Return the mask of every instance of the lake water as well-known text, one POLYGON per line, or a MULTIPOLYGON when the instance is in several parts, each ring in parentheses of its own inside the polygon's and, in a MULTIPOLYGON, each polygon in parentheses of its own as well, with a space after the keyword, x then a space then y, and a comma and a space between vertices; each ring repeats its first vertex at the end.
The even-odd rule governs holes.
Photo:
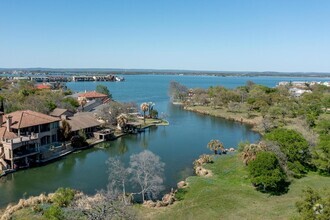
MULTIPOLYGON (((176 186, 177 182, 193 174, 192 163, 198 156, 204 153, 210 153, 206 146, 210 139, 220 139, 227 148, 234 147, 241 141, 248 140, 253 143, 261 137, 247 126, 239 123, 185 111, 178 106, 170 105, 167 93, 170 80, 174 80, 184 84, 189 87, 197 87, 206 88, 210 86, 221 85, 231 88, 242 85, 248 80, 269 86, 275 86, 278 81, 302 80, 293 78, 259 77, 228 77, 194 76, 146 75, 131 75, 125 76, 126 82, 78 82, 67 83, 68 87, 75 91, 95 90, 96 85, 101 84, 106 85, 113 94, 113 98, 119 101, 134 101, 138 103, 151 101, 156 103, 155 108, 161 113, 166 113, 170 126, 153 128, 137 135, 129 135, 104 144, 108 147, 103 149, 95 148, 71 154, 53 163, 43 166, 17 172, 0 179, 0 208, 21 198, 39 194, 43 192, 51 192, 60 187, 73 187, 91 195, 100 189, 104 189, 107 184, 107 169, 105 161, 110 157, 118 156, 127 164, 129 156, 147 149, 160 156, 162 161, 166 164, 164 173, 166 190, 176 186)), ((325 81, 330 79, 309 78, 305 80, 325 81)))

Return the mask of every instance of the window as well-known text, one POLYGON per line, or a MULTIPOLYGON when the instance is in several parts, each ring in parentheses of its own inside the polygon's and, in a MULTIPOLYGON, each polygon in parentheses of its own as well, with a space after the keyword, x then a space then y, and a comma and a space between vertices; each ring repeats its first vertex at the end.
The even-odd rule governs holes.
POLYGON ((59 122, 53 122, 55 123, 51 123, 51 129, 54 129, 59 127, 59 122))
POLYGON ((44 124, 40 125, 41 132, 51 131, 50 130, 50 124, 48 123, 49 124, 44 124))

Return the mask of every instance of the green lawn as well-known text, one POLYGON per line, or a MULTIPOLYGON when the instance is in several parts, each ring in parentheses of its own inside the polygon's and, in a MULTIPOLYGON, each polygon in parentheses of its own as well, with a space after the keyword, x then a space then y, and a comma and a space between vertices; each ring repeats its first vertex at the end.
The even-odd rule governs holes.
POLYGON ((308 186, 319 189, 330 185, 330 178, 320 176, 315 173, 311 173, 306 177, 295 181, 290 185, 290 189, 287 194, 280 196, 271 196, 254 190, 247 177, 247 172, 243 164, 236 155, 228 155, 224 156, 220 156, 216 162, 206 167, 213 170, 214 176, 209 178, 193 176, 188 178, 190 186, 183 201, 177 202, 173 205, 169 207, 157 209, 151 209, 140 207, 138 209, 141 214, 143 219, 213 219, 289 219, 297 215, 295 207, 295 202, 300 199, 303 189, 308 186))
MULTIPOLYGON (((184 200, 177 202, 171 206, 157 209, 153 208, 146 208, 136 204, 137 216, 141 219, 200 219, 204 220, 215 219, 254 219, 291 219, 297 216, 295 202, 299 200, 303 189, 309 186, 316 189, 322 189, 330 186, 330 178, 320 176, 315 173, 309 173, 307 177, 295 180, 291 183, 289 193, 279 196, 272 196, 258 192, 251 185, 247 176, 247 171, 241 160, 235 155, 223 155, 219 156, 215 163, 205 166, 213 171, 214 176, 210 178, 193 176, 188 178, 189 186, 187 193, 184 196, 184 200)), ((26 208, 15 213, 12 219, 45 219, 43 216, 35 215, 31 208, 26 208)))

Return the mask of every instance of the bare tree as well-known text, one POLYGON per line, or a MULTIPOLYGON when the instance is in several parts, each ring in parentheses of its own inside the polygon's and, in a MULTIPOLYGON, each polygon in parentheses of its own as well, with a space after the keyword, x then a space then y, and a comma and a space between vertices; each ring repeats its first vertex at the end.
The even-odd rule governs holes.
POLYGON ((113 193, 114 194, 122 194, 122 200, 125 204, 129 204, 129 201, 127 200, 126 191, 126 180, 128 179, 129 171, 124 165, 118 158, 119 157, 109 157, 109 158, 106 163, 107 163, 108 167, 108 175, 109 173, 108 179, 109 183, 108 184, 108 191, 113 193), (122 191, 121 193, 119 192, 122 191))
POLYGON ((169 94, 171 98, 172 101, 186 101, 184 100, 188 97, 188 93, 189 91, 187 87, 175 81, 171 81, 170 83, 169 90, 169 94))
POLYGON ((104 120, 108 123, 112 125, 115 125, 117 122, 117 117, 121 114, 126 114, 131 113, 132 110, 135 111, 133 110, 137 111, 137 107, 136 103, 124 103, 114 102, 114 101, 106 105, 104 105, 98 110, 97 114, 104 120))
POLYGON ((135 216, 129 206, 117 198, 117 194, 113 194, 112 192, 106 191, 100 191, 95 195, 91 197, 84 195, 79 199, 75 201, 72 207, 72 210, 69 214, 68 219, 77 219, 83 215, 87 217, 88 220, 111 219, 135 219, 135 216))
POLYGON ((162 189, 163 191, 163 173, 165 164, 160 161, 160 157, 145 149, 144 151, 138 154, 131 155, 130 160, 130 166, 129 170, 131 175, 131 182, 137 184, 141 190, 141 191, 136 194, 141 194, 143 203, 145 200, 146 195, 150 199, 155 198, 162 189))

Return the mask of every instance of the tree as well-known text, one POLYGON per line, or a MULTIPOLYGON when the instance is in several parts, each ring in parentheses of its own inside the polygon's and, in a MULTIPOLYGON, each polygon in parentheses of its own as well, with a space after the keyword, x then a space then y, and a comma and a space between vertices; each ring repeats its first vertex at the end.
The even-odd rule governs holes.
POLYGON ((214 155, 215 154, 219 153, 217 151, 219 150, 224 151, 224 147, 222 143, 218 140, 211 140, 207 145, 207 147, 212 151, 214 151, 214 155))
POLYGON ((148 104, 148 115, 151 116, 151 111, 154 109, 155 103, 151 102, 146 103, 148 104))
POLYGON ((116 125, 117 123, 117 117, 121 114, 125 114, 132 113, 132 109, 136 111, 138 107, 137 107, 136 103, 132 102, 133 103, 121 103, 113 101, 108 104, 103 105, 98 109, 97 114, 104 120, 108 123, 112 125, 116 125))
POLYGON ((149 200, 155 198, 160 191, 163 190, 163 179, 162 177, 164 169, 165 164, 160 161, 160 157, 147 150, 145 150, 138 154, 131 155, 130 160, 130 166, 129 168, 131 176, 131 182, 138 185, 141 191, 137 194, 141 194, 143 203, 145 200, 146 195, 149 200))
POLYGON ((145 123, 146 111, 150 110, 149 109, 149 105, 146 103, 142 103, 140 106, 141 111, 143 111, 144 125, 145 123))
POLYGON ((303 137, 301 134, 293 130, 281 128, 279 128, 272 131, 264 136, 265 140, 274 141, 279 145, 282 152, 287 156, 288 160, 288 168, 295 172, 297 177, 301 174, 303 174, 307 172, 306 168, 309 166, 311 159, 311 155, 309 149, 309 145, 307 141, 303 137))
POLYGON ((172 101, 176 101, 177 100, 183 102, 187 99, 189 90, 188 89, 186 86, 182 85, 179 83, 175 81, 171 81, 170 83, 169 90, 169 94, 171 98, 172 101))
POLYGON ((60 136, 62 140, 63 141, 67 141, 71 139, 72 135, 71 126, 68 122, 67 120, 63 120, 61 121, 60 132, 60 136))
POLYGON ((320 140, 317 146, 314 148, 313 153, 313 157, 312 161, 318 170, 320 174, 328 176, 330 176, 330 134, 326 134, 328 135, 322 135, 320 136, 320 140))
POLYGON ((108 87, 107 87, 103 85, 100 84, 96 86, 96 92, 101 93, 106 95, 110 98, 112 98, 112 95, 109 90, 108 87))
POLYGON ((128 178, 129 174, 129 169, 125 168, 124 164, 120 161, 118 157, 109 157, 109 158, 106 163, 108 166, 108 175, 109 173, 108 179, 109 183, 108 184, 108 191, 113 193, 114 194, 119 194, 119 197, 121 197, 125 205, 129 203, 128 199, 127 201, 126 190, 126 182, 128 178))
POLYGON ((71 139, 71 143, 72 147, 76 148, 80 148, 83 147, 88 146, 88 143, 86 142, 87 136, 84 130, 79 130, 78 135, 73 136, 71 139))
POLYGON ((281 168, 275 154, 271 152, 258 152, 256 158, 248 164, 249 175, 254 186, 259 190, 263 192, 268 192, 272 194, 280 194, 286 191, 288 184, 286 180, 286 176, 284 172, 281 168))
POLYGON ((111 219, 136 219, 134 213, 128 204, 126 204, 118 198, 118 194, 114 193, 110 191, 99 191, 94 197, 89 197, 83 194, 80 199, 76 200, 71 209, 68 213, 67 219, 86 219, 82 217, 86 217, 90 220, 111 219))
POLYGON ((84 107, 87 103, 87 101, 84 97, 81 101, 80 99, 80 103, 82 111, 83 112, 84 111, 84 107))
POLYGON ((156 119, 158 118, 158 111, 154 109, 152 109, 149 114, 151 118, 156 119))

